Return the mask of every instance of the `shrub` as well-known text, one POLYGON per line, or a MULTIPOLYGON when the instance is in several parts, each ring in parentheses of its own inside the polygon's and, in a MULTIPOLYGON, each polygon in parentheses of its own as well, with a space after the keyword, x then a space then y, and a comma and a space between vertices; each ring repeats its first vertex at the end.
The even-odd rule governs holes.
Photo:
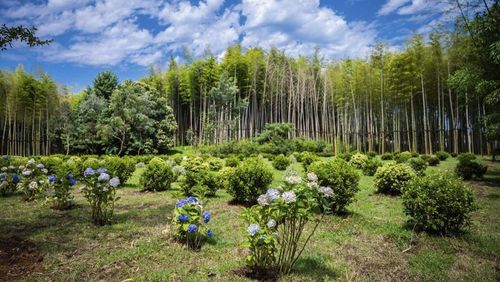
POLYGON ((375 158, 377 155, 377 153, 373 151, 369 151, 368 153, 367 151, 367 156, 370 158, 375 158))
POLYGON ((330 187, 322 187, 321 191, 316 189, 312 189, 298 176, 292 175, 285 181, 283 189, 269 189, 266 193, 259 196, 257 202, 260 204, 244 210, 242 215, 248 226, 245 233, 246 241, 243 246, 248 248, 250 253, 246 258, 248 265, 256 271, 260 271, 283 274, 289 273, 313 234, 320 223, 320 219, 313 217, 319 206, 316 198, 324 199, 331 196, 333 192, 330 187), (307 223, 314 220, 315 225, 309 230, 313 230, 306 236, 304 231, 307 223), (304 235, 307 239, 301 240, 304 235))
POLYGON ((7 196, 12 194, 16 191, 17 187, 16 188, 17 185, 20 181, 19 175, 15 172, 3 171, 5 172, 0 172, 0 196, 7 196))
POLYGON ((61 164, 61 171, 66 173, 70 173, 75 176, 78 176, 84 169, 82 159, 76 156, 72 156, 61 164))
POLYGON ((286 156, 281 154, 275 157, 272 163, 274 168, 278 170, 285 170, 290 164, 291 163, 290 159, 286 156))
POLYGON ((394 159, 397 163, 403 163, 407 161, 414 156, 412 156, 412 153, 411 153, 406 151, 404 152, 400 152, 402 153, 395 154, 394 159))
POLYGON ((70 208, 74 205, 74 199, 71 193, 71 189, 77 182, 73 175, 69 174, 59 173, 59 176, 53 175, 49 175, 46 183, 47 191, 47 199, 51 204, 51 208, 58 210, 64 210, 70 208))
POLYGON ((362 169, 368 160, 368 158, 366 155, 359 153, 355 153, 357 154, 352 155, 351 159, 349 160, 349 164, 355 168, 358 169, 362 169))
POLYGON ((406 186, 408 185, 408 182, 416 177, 414 170, 407 165, 403 164, 388 163, 383 166, 379 168, 375 174, 374 185, 378 192, 388 194, 401 194, 406 186))
POLYGON ((211 214, 208 210, 204 210, 203 202, 194 197, 188 197, 188 198, 177 201, 172 222, 175 227, 176 235, 177 239, 185 243, 188 248, 197 249, 201 247, 202 242, 206 239, 213 237, 213 231, 206 226, 211 219, 211 214))
POLYGON ((90 167, 91 168, 95 170, 101 167, 101 162, 97 158, 89 157, 90 158, 86 158, 83 163, 83 166, 85 169, 90 167))
POLYGON ((112 174, 110 175, 116 176, 121 180, 122 184, 125 184, 135 170, 135 161, 131 158, 125 157, 119 158, 121 157, 108 157, 103 160, 102 166, 108 170, 112 174))
POLYGON ((328 199, 329 211, 336 213, 340 213, 345 211, 347 206, 354 200, 355 193, 359 191, 358 184, 360 177, 354 168, 353 168, 345 161, 341 159, 331 159, 333 160, 319 161, 315 162, 309 166, 308 171, 314 173, 318 179, 318 185, 321 187, 330 187, 334 190, 334 195, 328 199))
POLYGON ((116 189, 120 184, 119 178, 115 177, 111 178, 104 168, 99 168, 96 172, 93 168, 89 167, 83 173, 84 177, 82 179, 85 185, 82 191, 85 197, 88 201, 92 210, 92 217, 94 224, 101 225, 110 224, 113 218, 115 201, 116 201, 120 198, 116 196, 116 189))
POLYGON ((416 152, 411 152, 412 159, 413 158, 419 157, 419 154, 416 152))
POLYGON ((349 161, 350 161, 352 155, 350 154, 352 153, 346 152, 344 153, 340 153, 336 155, 336 157, 344 160, 348 162, 349 161))
POLYGON ((39 162, 43 164, 50 174, 51 173, 56 173, 60 169, 63 162, 63 159, 59 157, 53 156, 44 156, 40 158, 39 162))
POLYGON ((260 158, 254 157, 243 160, 236 168, 234 172, 230 175, 228 180, 229 186, 228 192, 233 196, 234 200, 240 203, 252 204, 256 202, 258 195, 264 193, 273 180, 272 169, 260 158))
POLYGON ((171 184, 175 179, 174 174, 171 167, 168 162, 160 158, 155 157, 148 163, 140 178, 140 183, 143 187, 144 190, 157 191, 162 191, 167 190, 171 188, 171 184))
POLYGON ((301 159, 303 167, 307 170, 308 166, 314 162, 315 161, 319 160, 319 158, 316 154, 309 152, 302 152, 301 155, 301 159))
POLYGON ((444 151, 439 151, 435 153, 435 155, 440 161, 444 161, 451 156, 446 152, 444 151))
POLYGON ((24 199, 27 201, 32 201, 36 198, 42 194, 43 189, 42 185, 46 179, 46 176, 48 172, 44 165, 40 163, 36 164, 35 159, 31 159, 27 161, 26 166, 21 166, 20 169, 22 169, 20 182, 18 185, 19 189, 24 193, 24 199))
POLYGON ((440 162, 439 158, 435 156, 432 156, 428 158, 427 162, 429 165, 430 166, 437 166, 440 162))
POLYGON ((225 159, 225 166, 230 167, 235 167, 239 164, 240 160, 237 156, 232 155, 232 156, 229 157, 225 159))
POLYGON ((388 152, 387 152, 383 154, 382 153, 381 158, 383 160, 393 160, 394 157, 392 153, 388 152))
POLYGON ((377 159, 376 158, 372 158, 367 161, 363 167, 363 174, 367 176, 372 176, 376 173, 377 169, 383 165, 383 163, 377 159))
POLYGON ((474 178, 481 179, 486 172, 487 171, 487 167, 480 164, 474 161, 471 161, 468 160, 464 161, 459 161, 455 169, 455 174, 465 180, 469 180, 474 178))
POLYGON ((205 161, 208 163, 209 167, 210 170, 215 171, 216 171, 220 169, 224 166, 224 161, 218 158, 210 157, 212 158, 209 158, 205 161))
POLYGON ((476 155, 472 153, 461 153, 463 154, 459 154, 457 158, 459 162, 461 162, 472 161, 476 159, 476 155))
POLYGON ((458 231, 470 224, 470 213, 476 209, 472 191, 453 175, 449 173, 434 173, 427 176, 413 179, 405 190, 402 197, 405 213, 411 217, 411 222, 421 229, 432 232, 445 234, 458 231))
POLYGON ((423 176, 427 167, 427 162, 422 159, 423 158, 418 157, 416 158, 412 158, 407 161, 408 165, 413 169, 418 176, 423 176))
POLYGON ((217 189, 217 176, 216 172, 210 170, 210 164, 199 157, 194 157, 185 162, 185 174, 181 181, 181 187, 183 191, 186 196, 215 196, 217 189))
POLYGON ((453 152, 449 154, 451 155, 451 157, 455 158, 459 155, 457 153, 453 152))
POLYGON ((433 156, 427 155, 421 155, 420 158, 424 160, 424 161, 428 163, 429 159, 433 156))
POLYGON ((229 180, 231 176, 235 171, 235 168, 233 167, 223 167, 216 175, 215 180, 217 189, 224 189, 228 190, 229 184, 229 180))

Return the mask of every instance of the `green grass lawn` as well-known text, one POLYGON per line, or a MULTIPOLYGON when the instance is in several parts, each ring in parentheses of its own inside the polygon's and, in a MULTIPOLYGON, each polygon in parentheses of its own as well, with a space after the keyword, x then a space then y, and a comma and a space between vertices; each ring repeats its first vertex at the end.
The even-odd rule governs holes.
MULTIPOLYGON (((213 214, 211 225, 216 235, 216 243, 203 245, 202 251, 191 251, 170 239, 169 232, 171 218, 176 199, 177 184, 172 191, 152 193, 140 192, 139 177, 142 169, 138 169, 125 187, 117 191, 121 199, 117 202, 115 224, 102 227, 93 226, 90 219, 90 208, 79 191, 75 191, 77 207, 69 211, 58 212, 40 204, 23 202, 18 195, 0 199, 0 239, 10 238, 14 236, 31 241, 38 247, 43 255, 42 268, 34 271, 23 280, 80 281, 204 281, 208 280, 243 281, 247 279, 237 275, 233 272, 243 266, 246 249, 240 246, 244 239, 244 227, 240 219, 241 207, 229 204, 231 197, 224 191, 218 191, 217 196, 208 202, 208 208, 213 214)), ((482 161, 491 166, 482 182, 467 182, 475 191, 480 209, 474 213, 472 228, 461 236, 443 237, 411 232, 413 227, 404 225, 408 217, 404 216, 401 198, 376 194, 373 187, 373 177, 362 176, 356 201, 349 206, 349 213, 344 216, 326 216, 291 274, 280 279, 284 281, 358 280, 363 281, 495 281, 499 281, 500 241, 500 165, 482 161)), ((457 160, 451 159, 427 170, 453 170, 457 160)), ((273 186, 281 182, 284 172, 275 170, 273 186)), ((294 164, 294 169, 303 172, 302 164, 294 164)))

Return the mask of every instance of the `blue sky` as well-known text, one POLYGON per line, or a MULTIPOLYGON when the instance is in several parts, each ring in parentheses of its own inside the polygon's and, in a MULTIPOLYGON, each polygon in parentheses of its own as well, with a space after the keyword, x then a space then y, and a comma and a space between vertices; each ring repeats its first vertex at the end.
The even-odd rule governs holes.
POLYGON ((16 48, 0 52, 0 69, 14 69, 19 64, 24 64, 26 71, 35 72, 41 69, 50 73, 57 82, 69 86, 71 90, 78 91, 90 84, 98 72, 108 69, 118 74, 121 79, 137 79, 148 73, 148 66, 164 69, 171 55, 182 61, 182 48, 189 50, 194 57, 202 57, 208 49, 218 56, 222 56, 226 47, 239 42, 243 48, 258 46, 265 48, 278 47, 291 56, 310 55, 318 46, 326 59, 353 57, 366 57, 375 42, 383 41, 396 51, 412 32, 428 34, 436 24, 449 22, 450 16, 443 12, 449 9, 445 1, 437 0, 192 0, 48 0, 34 1, 2 0, 0 4, 0 22, 9 25, 37 25, 41 37, 55 39, 50 46, 28 48, 16 43, 16 48))

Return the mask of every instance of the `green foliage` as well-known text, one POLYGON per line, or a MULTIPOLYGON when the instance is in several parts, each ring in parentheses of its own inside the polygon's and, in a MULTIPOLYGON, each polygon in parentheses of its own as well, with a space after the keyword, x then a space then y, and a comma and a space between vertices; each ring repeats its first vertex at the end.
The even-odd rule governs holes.
MULTIPOLYGON (((218 188, 218 183, 217 174, 212 168, 209 162, 200 157, 195 157, 189 159, 185 161, 184 165, 185 169, 185 174, 181 181, 181 187, 183 191, 186 196, 215 196, 216 192, 218 188)), ((217 162, 222 168, 222 162, 217 162)))
POLYGON ((49 173, 57 173, 63 162, 63 159, 59 158, 61 157, 53 156, 44 156, 39 159, 40 164, 41 163, 44 164, 45 168, 47 169, 49 173))
POLYGON ((406 162, 411 158, 413 157, 411 152, 405 151, 406 152, 401 152, 394 155, 394 160, 398 163, 402 163, 406 162))
POLYGON ((13 48, 12 43, 17 41, 24 42, 30 47, 41 46, 50 44, 54 40, 42 40, 38 37, 36 35, 37 28, 34 26, 28 27, 24 27, 23 25, 8 27, 4 24, 0 28, 0 50, 3 51, 7 50, 7 47, 13 48))
POLYGON ((280 154, 273 159, 272 163, 274 168, 278 170, 285 170, 291 163, 290 158, 284 155, 280 154))
POLYGON ((358 169, 362 169, 365 165, 368 160, 368 156, 364 154, 360 153, 355 153, 357 154, 352 155, 349 161, 349 164, 355 168, 358 169))
POLYGON ((451 156, 446 152, 444 151, 439 151, 435 153, 435 155, 440 161, 444 161, 451 156))
POLYGON ((340 153, 336 155, 336 157, 344 160, 348 162, 349 162, 352 156, 352 154, 348 152, 344 152, 346 153, 340 153))
POLYGON ((307 171, 316 175, 318 179, 317 183, 321 187, 330 187, 334 193, 332 197, 328 198, 329 211, 336 213, 340 213, 345 212, 346 208, 354 199, 355 194, 360 190, 358 185, 360 177, 356 170, 345 161, 341 159, 336 159, 321 161, 317 161, 313 163, 308 167, 307 171))
POLYGON ((113 92, 118 86, 118 79, 116 75, 110 71, 107 70, 102 72, 97 75, 93 82, 93 90, 95 94, 99 97, 109 100, 113 92))
POLYGON ((101 167, 101 161, 99 159, 92 157, 88 157, 83 163, 83 167, 85 168, 89 168, 89 167, 94 169, 94 170, 100 167, 101 167))
POLYGON ((448 173, 434 173, 427 176, 415 178, 409 183, 402 196, 405 213, 411 217, 410 222, 419 228, 433 233, 447 234, 458 231, 466 227, 470 224, 470 215, 476 208, 472 191, 453 175, 448 173))
POLYGON ((437 166, 440 162, 439 158, 435 156, 430 156, 427 161, 427 162, 429 165, 430 166, 437 166))
POLYGON ((43 164, 39 163, 37 164, 34 159, 29 159, 25 165, 22 169, 21 176, 21 180, 18 185, 18 189, 24 193, 24 199, 27 201, 32 201, 42 196, 43 188, 43 184, 46 180, 47 174, 47 170, 45 169, 43 164))
POLYGON ((383 154, 382 153, 381 158, 383 160, 393 160, 394 156, 392 153, 388 152, 387 152, 383 154))
POLYGON ((377 153, 373 151, 369 151, 368 153, 367 151, 367 156, 370 158, 375 158, 377 155, 377 153))
POLYGON ((293 146, 295 151, 298 152, 304 152, 304 151, 320 153, 323 152, 326 147, 326 143, 323 141, 307 140, 301 137, 299 137, 293 139, 293 146))
POLYGON ((50 203, 52 208, 58 210, 64 210, 73 207, 75 203, 74 198, 71 193, 72 187, 76 184, 76 180, 72 174, 66 174, 62 171, 57 175, 53 175, 49 176, 48 180, 45 187, 47 195, 47 199, 50 203))
POLYGON ((427 167, 427 162, 421 158, 419 157, 415 158, 412 158, 407 161, 408 165, 413 169, 418 176, 422 176, 425 175, 425 171, 427 167))
POLYGON ((85 168, 83 164, 83 162, 80 157, 75 156, 71 156, 71 157, 62 163, 61 167, 61 171, 63 172, 70 173, 75 176, 79 176, 81 173, 85 168))
POLYGON ((175 181, 174 173, 173 173, 171 165, 166 161, 158 157, 155 157, 148 163, 140 178, 140 183, 144 190, 156 191, 160 191, 169 190, 171 187, 171 183, 175 181))
POLYGON ((225 166, 230 167, 235 167, 240 163, 240 159, 236 156, 232 155, 225 159, 225 166))
POLYGON ((362 169, 364 175, 371 176, 372 176, 376 173, 377 169, 383 165, 383 163, 377 159, 375 158, 371 158, 373 159, 369 159, 365 164, 362 169))
POLYGON ((476 155, 472 153, 463 153, 458 155, 457 160, 460 162, 465 162, 472 161, 476 159, 476 155))
POLYGON ((133 158, 125 157, 121 157, 123 158, 117 157, 109 156, 103 159, 102 166, 105 168, 112 174, 110 175, 116 176, 120 179, 122 184, 125 184, 135 170, 135 166, 136 164, 133 158))
POLYGON ((469 180, 474 178, 479 179, 481 179, 486 172, 487 170, 487 166, 484 166, 480 164, 475 161, 463 158, 466 160, 460 160, 455 169, 455 174, 465 180, 469 180))
POLYGON ((383 166, 379 168, 375 174, 374 182, 374 186, 377 190, 380 193, 397 195, 402 193, 412 179, 416 178, 417 176, 412 168, 405 164, 388 163, 383 166))
POLYGON ((451 152, 453 153, 450 153, 450 156, 454 158, 455 158, 459 155, 455 152, 451 152))
POLYGON ((300 155, 300 160, 305 170, 314 162, 318 160, 319 160, 319 158, 315 153, 307 152, 302 152, 300 155))
POLYGON ((229 183, 228 190, 229 194, 231 194, 236 202, 246 204, 251 204, 255 203, 258 196, 266 191, 267 187, 271 184, 273 177, 272 170, 260 157, 252 157, 244 160, 236 167, 234 173, 229 176, 228 183, 229 183))

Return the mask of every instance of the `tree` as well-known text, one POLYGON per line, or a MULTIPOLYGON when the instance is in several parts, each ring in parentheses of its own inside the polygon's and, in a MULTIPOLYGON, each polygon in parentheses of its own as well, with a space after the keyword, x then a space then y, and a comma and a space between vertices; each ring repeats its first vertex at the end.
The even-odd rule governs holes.
POLYGON ((9 27, 4 24, 0 28, 0 50, 5 51, 8 47, 13 49, 12 43, 18 40, 22 42, 26 42, 26 44, 30 47, 47 45, 54 41, 52 40, 42 40, 35 35, 37 30, 36 26, 32 26, 28 28, 21 25, 12 27, 9 27))
POLYGON ((97 75, 93 82, 93 90, 94 94, 98 96, 107 100, 111 97, 111 95, 118 85, 118 80, 117 76, 113 73, 107 70, 102 72, 97 75))

